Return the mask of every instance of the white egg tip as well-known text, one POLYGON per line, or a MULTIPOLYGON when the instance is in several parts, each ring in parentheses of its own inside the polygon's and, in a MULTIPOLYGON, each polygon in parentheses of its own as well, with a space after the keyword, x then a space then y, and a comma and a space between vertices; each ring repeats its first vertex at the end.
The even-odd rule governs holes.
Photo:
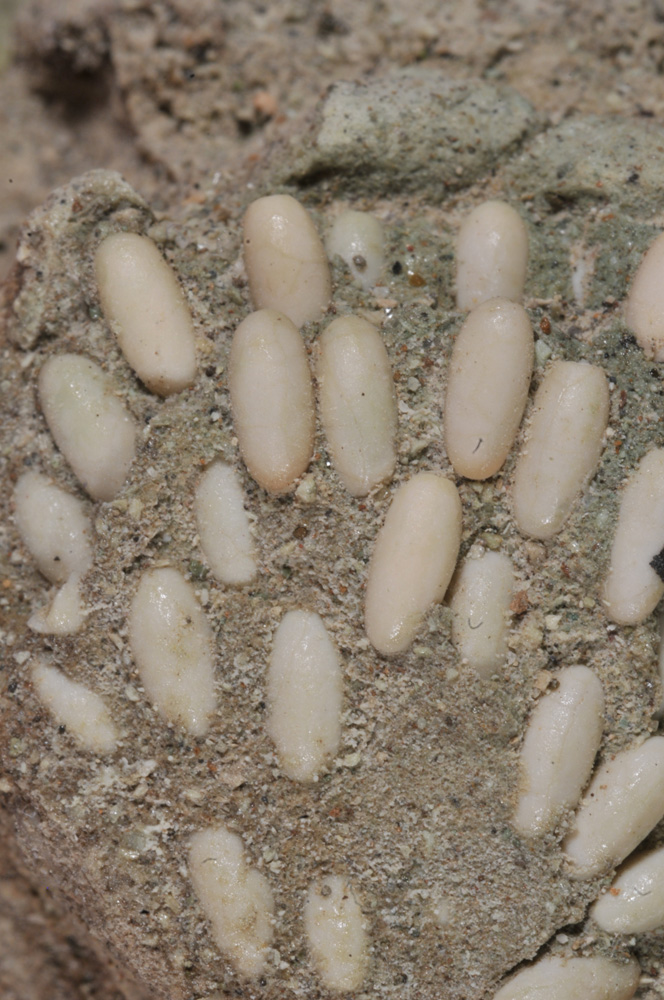
POLYGON ((104 238, 96 253, 95 269, 103 313, 128 363, 148 389, 163 396, 182 391, 194 381, 196 373, 196 359, 192 318, 182 291, 173 272, 153 242, 147 237, 131 232, 119 232, 104 238))
POLYGON ((80 355, 62 354, 50 357, 41 368, 39 379, 39 393, 43 412, 56 444, 72 468, 82 486, 93 499, 105 501, 113 499, 123 487, 135 456, 136 442, 136 427, 125 406, 115 394, 110 380, 97 364, 80 355))
POLYGON ((322 981, 328 989, 341 992, 359 989, 366 975, 368 963, 368 939, 365 918, 347 880, 343 876, 336 875, 325 878, 321 885, 310 887, 304 908, 304 923, 312 959, 322 981))
POLYGON ((238 327, 233 338, 229 366, 229 385, 234 425, 243 459, 252 477, 270 493, 284 493, 292 489, 297 479, 306 471, 313 452, 315 421, 313 389, 306 349, 300 333, 288 317, 271 309, 263 309, 249 315, 238 327))
POLYGON ((196 893, 211 924, 214 938, 222 953, 226 955, 240 974, 249 978, 255 978, 263 972, 267 963, 269 947, 273 937, 274 903, 267 878, 247 863, 241 838, 223 826, 195 833, 189 841, 189 868, 196 893))
POLYGON ((332 291, 329 266, 322 242, 306 209, 290 195, 272 195, 255 200, 248 208, 244 218, 244 257, 252 299, 256 309, 272 309, 286 315, 298 328, 308 321, 320 319, 330 300, 332 291))
POLYGON ((182 727, 195 736, 202 736, 207 732, 216 704, 214 677, 214 636, 192 587, 175 568, 165 567, 144 572, 131 603, 128 626, 131 651, 148 695, 166 722, 182 727))
POLYGON ((119 732, 111 717, 109 709, 100 697, 82 684, 71 680, 57 668, 50 666, 43 660, 37 660, 32 668, 31 674, 36 694, 52 715, 57 723, 63 726, 89 751, 104 755, 113 751, 119 738, 119 732))
POLYGON ((340 739, 340 720, 342 704, 342 677, 339 656, 319 616, 309 610, 289 611, 282 620, 276 632, 267 677, 267 688, 269 708, 268 730, 275 743, 282 768, 291 779, 302 782, 314 781, 327 761, 337 751, 340 739))

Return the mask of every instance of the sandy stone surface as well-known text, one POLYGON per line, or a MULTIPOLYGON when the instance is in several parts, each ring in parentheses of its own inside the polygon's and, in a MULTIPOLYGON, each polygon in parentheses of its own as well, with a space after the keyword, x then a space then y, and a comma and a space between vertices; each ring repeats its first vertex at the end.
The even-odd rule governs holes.
POLYGON ((247 162, 264 157, 268 144, 309 108, 332 82, 357 80, 401 66, 433 67, 453 81, 474 78, 511 84, 539 110, 557 122, 573 110, 657 119, 664 104, 664 13, 658 0, 582 4, 529 0, 502 3, 417 0, 405 9, 400 0, 361 4, 346 0, 330 5, 289 0, 274 3, 236 2, 220 5, 211 0, 197 3, 81 0, 24 2, 13 42, 15 61, 3 78, 0 219, 6 271, 11 260, 18 224, 53 188, 85 170, 101 166, 119 169, 144 196, 173 215, 180 213, 199 188, 244 174, 247 162))
MULTIPOLYGON (((659 701, 654 620, 615 632, 597 601, 622 480, 647 448, 661 444, 662 368, 646 362, 621 320, 620 304, 642 253, 661 225, 664 11, 656 4, 400 4, 102 3, 25 4, 17 21, 14 61, 3 77, 0 230, 4 255, 1 469, 8 488, 26 466, 41 468, 74 493, 79 486, 52 444, 35 401, 35 376, 47 355, 73 348, 102 363, 145 432, 125 493, 111 504, 92 505, 98 557, 84 594, 95 623, 78 637, 45 640, 26 629, 28 614, 48 596, 12 523, 10 489, 3 490, 0 708, 2 825, 8 854, 1 870, 0 992, 12 1000, 110 998, 327 997, 308 962, 300 915, 308 884, 339 869, 349 871, 367 916, 374 950, 362 997, 483 999, 510 969, 546 945, 555 953, 640 957, 643 998, 664 994, 661 934, 611 938, 583 920, 586 907, 607 880, 570 880, 558 844, 571 818, 537 844, 521 841, 511 826, 518 751, 528 713, 562 666, 588 662, 602 679, 607 703, 603 756, 654 732, 659 701), (394 487, 380 489, 361 505, 347 497, 329 464, 321 431, 305 491, 275 502, 243 473, 229 415, 226 369, 230 334, 250 306, 241 260, 240 219, 248 201, 276 185, 307 202, 322 232, 346 205, 372 210, 386 225, 388 263, 381 291, 364 295, 335 261, 335 309, 360 311, 381 326, 395 372, 400 411, 398 482, 425 467, 450 471, 439 431, 446 362, 460 320, 453 298, 454 235, 467 209, 487 197, 505 197, 519 209, 529 229, 532 255, 525 300, 538 337, 536 383, 552 356, 601 364, 612 384, 611 434, 596 479, 556 542, 546 546, 520 538, 511 519, 509 488, 515 460, 487 484, 460 483, 464 514, 463 551, 500 548, 513 558, 520 582, 506 675, 483 685, 460 669, 449 639, 449 609, 433 608, 413 650, 393 662, 376 656, 362 635, 361 605, 367 560, 394 487), (92 252, 104 234, 120 228, 150 233, 176 268, 195 317, 200 368, 195 390, 161 403, 134 379, 102 322, 92 271, 92 252), (125 636, 127 605, 143 569, 164 561, 189 574, 218 636, 221 706, 208 739, 192 740, 161 724, 138 684, 125 636), (264 671, 274 629, 285 611, 300 605, 320 611, 342 653, 346 675, 343 745, 323 779, 313 788, 295 786, 282 776, 264 728, 264 671), (244 983, 219 955, 185 870, 187 837, 220 817, 241 835, 278 896, 275 948, 264 981, 244 983), (261 579, 250 591, 228 592, 213 582, 196 544, 191 499, 199 468, 220 453, 239 467, 259 532, 261 579), (43 653, 105 696, 125 736, 113 758, 96 761, 55 726, 30 689, 30 657, 43 653)), ((304 331, 313 357, 319 323, 304 331)))

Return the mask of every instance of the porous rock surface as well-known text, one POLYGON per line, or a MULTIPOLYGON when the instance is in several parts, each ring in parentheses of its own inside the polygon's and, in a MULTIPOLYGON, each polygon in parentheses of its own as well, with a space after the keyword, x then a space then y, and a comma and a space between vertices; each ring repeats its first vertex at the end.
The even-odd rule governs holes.
POLYGON ((426 192, 431 200, 444 201, 451 191, 466 187, 491 169, 494 164, 514 151, 535 128, 538 118, 530 103, 510 88, 500 88, 482 81, 458 82, 426 70, 410 68, 370 82, 335 84, 321 104, 310 133, 293 137, 275 178, 277 182, 308 184, 325 176, 333 186, 343 186, 347 174, 356 194, 426 192))
MULTIPOLYGON (((514 559, 520 586, 505 676, 481 683, 463 671, 450 644, 448 609, 433 608, 412 650, 389 662, 371 651, 362 629, 361 602, 371 546, 395 486, 380 490, 361 504, 349 498, 333 474, 319 433, 307 491, 274 501, 253 484, 240 464, 229 412, 226 372, 230 335, 250 307, 239 258, 241 213, 255 192, 237 187, 208 191, 179 227, 156 217, 118 175, 102 171, 73 180, 38 209, 24 230, 4 304, 2 374, 3 566, 2 821, 13 865, 90 931, 89 946, 132 978, 137 995, 148 998, 327 996, 308 963, 301 909, 311 880, 340 872, 350 876, 368 920, 373 953, 362 997, 478 998, 489 996, 505 973, 551 940, 560 953, 638 955, 655 982, 662 959, 658 937, 610 938, 583 924, 584 912, 604 881, 572 882, 558 846, 570 818, 536 844, 520 840, 510 823, 516 791, 516 763, 527 714, 561 665, 587 663, 602 680, 608 705, 602 755, 624 748, 657 728, 652 714, 659 703, 654 622, 626 630, 609 627, 598 598, 622 479, 648 447, 660 443, 660 369, 645 361, 620 319, 618 302, 652 235, 664 135, 656 124, 610 121, 610 164, 596 150, 601 121, 579 118, 550 129, 514 95, 524 121, 504 143, 484 139, 468 116, 459 118, 458 146, 480 146, 485 179, 465 161, 452 196, 422 165, 444 81, 423 73, 422 136, 410 121, 412 142, 368 177, 363 148, 384 149, 386 119, 369 120, 355 170, 348 146, 342 173, 303 166, 284 179, 290 139, 276 145, 274 162, 256 173, 258 187, 268 189, 270 172, 308 205, 324 230, 336 198, 384 218, 389 266, 381 295, 359 293, 341 266, 334 266, 337 310, 362 309, 380 321, 395 373, 400 412, 398 483, 422 468, 449 471, 440 424, 447 357, 461 318, 453 306, 453 235, 464 211, 486 197, 506 197, 521 210, 531 235, 531 266, 525 299, 539 337, 537 381, 549 356, 601 363, 613 384, 610 438, 597 476, 560 536, 547 546, 520 538, 510 517, 509 487, 514 455, 500 477, 483 484, 461 483, 465 554, 473 544, 502 549, 514 559), (127 487, 113 503, 92 505, 97 561, 84 586, 91 621, 77 637, 44 639, 29 632, 25 622, 48 588, 34 570, 11 519, 11 485, 27 466, 43 470, 79 496, 79 487, 53 445, 36 404, 34 380, 46 356, 76 349, 102 364, 145 432, 127 487), (154 236, 185 286, 198 331, 199 375, 195 388, 164 402, 145 391, 128 369, 100 316, 91 270, 94 250, 105 233, 126 225, 154 236), (143 695, 127 645, 126 611, 142 570, 167 562, 191 577, 216 633, 220 707, 207 738, 195 741, 164 725, 143 695), (282 776, 264 726, 265 669, 274 631, 284 612, 300 605, 319 611, 342 653, 346 678, 342 749, 318 784, 299 787, 282 776), (264 980, 239 980, 212 941, 186 870, 187 837, 220 820, 244 837, 249 857, 268 877, 277 901, 275 947, 264 980), (256 586, 233 592, 212 581, 196 542, 191 500, 201 467, 218 454, 238 467, 256 523, 261 569, 256 586), (33 695, 29 679, 30 658, 45 650, 60 667, 104 696, 125 736, 113 757, 97 761, 57 728, 33 695), (410 166, 424 179, 416 192, 399 190, 410 166), (449 903, 451 920, 441 924, 442 903, 449 903)), ((479 84, 476 98, 489 112, 502 113, 504 93, 479 84)), ((357 91, 332 90, 308 127, 313 131, 340 99, 357 91)), ((376 84, 377 100, 403 83, 398 75, 376 84)), ((301 160, 316 164, 319 142, 301 160)), ((318 333, 314 323, 304 331, 310 346, 318 333)), ((473 104, 473 87, 464 83, 467 106, 473 104)))

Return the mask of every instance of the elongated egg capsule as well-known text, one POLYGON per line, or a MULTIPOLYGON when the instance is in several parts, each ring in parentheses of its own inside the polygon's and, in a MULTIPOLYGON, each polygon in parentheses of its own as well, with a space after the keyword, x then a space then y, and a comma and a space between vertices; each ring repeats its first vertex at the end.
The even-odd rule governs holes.
POLYGON ((256 309, 270 308, 284 314, 298 327, 310 320, 320 319, 331 298, 331 283, 329 266, 322 242, 306 209, 290 195, 272 195, 255 200, 247 209, 244 219, 244 257, 253 303, 256 309))
POLYGON ((100 696, 81 683, 71 680, 60 670, 39 659, 32 668, 32 680, 38 697, 47 708, 58 724, 65 727, 89 751, 101 754, 107 754, 113 751, 119 737, 119 732, 111 717, 109 709, 100 696))
POLYGON ((528 256, 528 237, 526 227, 516 210, 506 203, 499 201, 487 201, 471 211, 462 223, 457 242, 457 308, 462 311, 471 310, 486 300, 500 296, 520 303, 523 296, 528 256))
POLYGON ((396 493, 376 541, 369 568, 365 602, 365 623, 368 637, 377 650, 386 655, 402 652, 410 645, 429 607, 443 598, 455 568, 461 539, 461 504, 455 484, 442 476, 431 472, 421 472, 402 485, 396 493))
POLYGON ((313 388, 304 342, 298 330, 287 317, 271 309, 263 309, 248 316, 236 330, 231 348, 229 384, 234 423, 242 456, 251 475, 266 490, 273 493, 287 492, 306 469, 312 456, 315 424, 313 388))
POLYGON ((551 828, 566 809, 575 807, 590 776, 601 739, 603 726, 604 699, 602 687, 598 679, 588 667, 576 666, 562 670, 557 676, 558 687, 542 697, 535 707, 528 724, 520 758, 520 792, 513 824, 522 833, 533 837, 551 828))
POLYGON ((81 501, 56 485, 46 476, 35 471, 27 471, 20 477, 14 490, 15 514, 17 526, 26 545, 43 575, 52 583, 64 583, 72 574, 83 575, 90 569, 93 557, 91 543, 92 528, 81 501))
POLYGON ((147 693, 166 722, 181 726, 195 736, 204 735, 208 729, 211 715, 217 705, 214 687, 213 634, 191 586, 175 568, 163 567, 144 572, 132 601, 129 616, 129 637, 131 650, 147 693))
POLYGON ((662 281, 664 270, 664 232, 654 240, 645 254, 633 279, 625 305, 625 321, 635 335, 638 343, 647 357, 658 362, 664 361, 664 285, 662 281))
POLYGON ((364 916, 347 879, 338 875, 326 877, 320 886, 312 885, 308 891, 304 912, 304 923, 311 956, 323 983, 330 990, 345 992, 359 989, 365 977, 368 963, 368 940, 364 916))
POLYGON ((527 400, 534 359, 534 343, 531 325, 525 310, 519 305, 506 299, 494 298, 475 308, 467 318, 456 339, 450 361, 443 420, 445 446, 456 473, 473 479, 482 480, 494 475, 502 466, 515 439, 527 400))
POLYGON ((255 577, 257 570, 254 546, 247 514, 244 507, 244 495, 237 475, 231 467, 217 460, 211 464, 202 476, 195 493, 195 510, 201 545, 215 577, 226 584, 235 585, 247 583, 255 577))
POLYGON ((595 472, 600 458, 609 415, 609 390, 606 377, 601 368, 584 363, 556 361, 549 368, 536 394, 533 412, 525 441, 517 461, 512 491, 514 517, 520 531, 535 538, 549 539, 559 531, 568 517, 575 501, 595 472))
POLYGON ((366 290, 371 289, 377 283, 384 266, 384 234, 381 222, 369 213, 350 210, 338 215, 327 237, 326 244, 330 256, 335 254, 341 257, 348 267, 357 285, 366 290))
POLYGON ((345 316, 333 321, 325 330, 319 340, 318 380, 321 417, 334 465, 343 483, 353 496, 363 496, 380 483, 392 478, 396 462, 397 411, 392 372, 386 350, 379 332, 367 321, 357 316, 345 316))
POLYGON ((494 1000, 630 1000, 638 987, 640 976, 640 966, 636 960, 619 963, 604 957, 572 958, 546 956, 522 969, 505 983, 494 996, 494 1000))
POLYGON ((213 936, 220 949, 241 975, 252 978, 261 974, 268 960, 268 950, 274 934, 274 901, 267 877, 247 863, 241 837, 222 826, 198 832, 191 837, 189 844, 189 867, 196 894, 212 926, 213 936))
POLYGON ((618 871, 616 877, 606 893, 598 898, 588 913, 601 928, 609 933, 638 934, 664 927, 664 847, 628 859, 618 871))
POLYGON ((196 361, 193 324, 190 311, 174 273, 151 239, 136 233, 120 232, 106 237, 98 248, 95 260, 95 270, 103 313, 128 363, 148 389, 163 396, 179 392, 192 383, 196 373, 196 361))
POLYGON ((563 843, 563 848, 572 866, 572 878, 591 878, 618 864, 641 842, 664 815, 664 737, 650 737, 642 745, 621 752, 605 762, 596 772, 586 791, 576 815, 573 827, 563 843))
POLYGON ((514 588, 514 572, 509 557, 499 552, 487 552, 478 558, 467 558, 452 581, 450 603, 453 614, 453 640, 459 654, 481 677, 487 677, 500 668, 505 659, 507 647, 506 642, 509 608, 514 588))
POLYGON ((654 568, 664 549, 664 449, 653 449, 644 456, 623 491, 618 521, 612 545, 609 569, 602 593, 603 603, 610 618, 620 624, 636 624, 646 618, 654 609, 664 593, 664 583, 660 573, 654 568))
POLYGON ((336 753, 340 741, 342 696, 342 677, 339 656, 319 615, 306 609, 287 612, 277 630, 267 676, 269 712, 268 728, 277 748, 281 767, 291 779, 303 782, 314 780, 328 759, 336 753))
POLYGON ((72 354, 51 356, 43 365, 39 377, 39 392, 42 409, 53 438, 85 490, 94 499, 107 501, 113 499, 123 486, 135 455, 136 428, 124 405, 114 392, 111 382, 99 366, 85 357, 72 354))

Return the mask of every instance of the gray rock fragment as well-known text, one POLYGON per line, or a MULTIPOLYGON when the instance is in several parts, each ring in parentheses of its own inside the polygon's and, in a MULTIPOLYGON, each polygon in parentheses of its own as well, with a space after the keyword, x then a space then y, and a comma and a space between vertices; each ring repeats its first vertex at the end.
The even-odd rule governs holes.
POLYGON ((296 136, 277 170, 277 182, 307 184, 330 175, 336 191, 381 195, 396 191, 419 191, 436 201, 442 201, 450 191, 468 186, 501 158, 510 155, 537 129, 541 121, 530 103, 510 88, 498 88, 484 81, 470 83, 452 80, 430 70, 409 68, 375 80, 361 83, 340 83, 331 88, 318 110, 307 137, 296 136))
POLYGON ((629 120, 617 117, 578 116, 536 136, 505 170, 506 178, 522 193, 537 191, 538 198, 544 200, 546 207, 557 210, 573 203, 608 203, 633 215, 649 217, 652 204, 661 194, 662 171, 664 166, 664 131, 659 123, 629 120))

